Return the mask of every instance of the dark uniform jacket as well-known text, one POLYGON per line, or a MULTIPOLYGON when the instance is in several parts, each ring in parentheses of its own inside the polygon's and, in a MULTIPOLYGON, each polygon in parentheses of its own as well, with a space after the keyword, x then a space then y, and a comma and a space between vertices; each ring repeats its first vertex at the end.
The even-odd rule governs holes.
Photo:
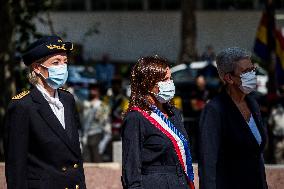
POLYGON ((73 96, 69 92, 58 89, 59 98, 64 107, 65 125, 64 129, 40 91, 35 86, 31 91, 14 97, 8 108, 5 124, 5 140, 6 178, 8 189, 86 189, 85 180, 78 135, 79 118, 75 109, 75 102, 73 96))
POLYGON ((262 144, 258 144, 247 123, 227 92, 223 91, 221 94, 209 102, 204 109, 200 119, 199 132, 199 167, 199 185, 200 189, 267 189, 264 162, 262 153, 266 142, 266 134, 262 123, 260 111, 257 103, 250 94, 246 96, 246 101, 262 138, 262 144))
MULTIPOLYGON (((187 189, 189 188, 187 184, 186 177, 182 169, 173 145, 170 139, 146 119, 142 114, 137 111, 132 111, 127 114, 122 129, 122 150, 123 155, 122 166, 122 181, 124 188, 129 189, 187 189)), ((180 132, 187 138, 187 135, 182 122, 181 114, 175 109, 173 109, 169 119, 180 132)))

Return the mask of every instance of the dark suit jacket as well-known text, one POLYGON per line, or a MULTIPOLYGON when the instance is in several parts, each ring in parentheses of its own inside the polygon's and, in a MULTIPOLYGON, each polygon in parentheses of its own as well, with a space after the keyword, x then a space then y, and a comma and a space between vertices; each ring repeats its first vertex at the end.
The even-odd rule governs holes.
POLYGON ((75 107, 75 102, 73 96, 69 92, 58 89, 59 98, 64 107, 65 123, 65 131, 50 107, 48 103, 37 88, 33 88, 26 96, 13 100, 8 107, 5 124, 5 152, 6 178, 8 189, 50 189, 79 188, 86 188, 83 165, 79 143, 78 130, 79 119, 75 107))
POLYGON ((266 189, 267 187, 264 164, 262 153, 266 142, 266 135, 262 123, 260 111, 257 103, 249 94, 246 98, 246 101, 252 114, 262 138, 262 142, 259 146, 248 125, 229 95, 224 91, 219 95, 208 103, 203 111, 200 119, 199 132, 199 147, 200 151, 199 158, 199 175, 200 189, 266 189))
MULTIPOLYGON (((138 111, 130 111, 125 118, 122 131, 122 183, 125 189, 188 189, 189 187, 181 165, 176 154, 174 146, 168 137, 158 129, 138 111)), ((188 139, 182 120, 182 117, 180 113, 177 109, 173 108, 171 114, 169 114, 169 119, 180 132, 188 139)))

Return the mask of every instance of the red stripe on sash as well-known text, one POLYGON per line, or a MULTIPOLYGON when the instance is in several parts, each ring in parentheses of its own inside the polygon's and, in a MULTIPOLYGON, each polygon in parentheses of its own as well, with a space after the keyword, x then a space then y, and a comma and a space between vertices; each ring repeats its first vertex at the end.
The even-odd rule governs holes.
POLYGON ((188 179, 187 179, 190 189, 195 189, 194 183, 188 179))
MULTIPOLYGON (((134 107, 130 109, 136 111, 140 112, 146 119, 147 119, 156 127, 160 130, 170 139, 174 146, 176 153, 184 171, 185 171, 185 167, 183 159, 179 149, 180 149, 177 143, 177 142, 171 134, 166 130, 153 118, 147 113, 139 108, 138 107, 134 107)), ((188 179, 186 179, 190 189, 195 189, 194 183, 193 182, 189 180, 188 176, 185 177, 188 179)))
POLYGON ((164 133, 172 142, 174 146, 174 148, 177 154, 179 160, 182 166, 183 170, 185 170, 185 168, 181 153, 180 152, 179 147, 176 141, 172 135, 160 125, 157 121, 144 111, 138 108, 139 107, 134 107, 130 110, 135 110, 139 112, 147 119, 156 127, 164 133))

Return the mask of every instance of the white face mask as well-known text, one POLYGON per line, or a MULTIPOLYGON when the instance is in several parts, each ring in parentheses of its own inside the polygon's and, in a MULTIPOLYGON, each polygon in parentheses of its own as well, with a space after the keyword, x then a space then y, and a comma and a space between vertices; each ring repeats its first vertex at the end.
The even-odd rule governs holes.
POLYGON ((256 90, 257 85, 257 81, 256 72, 254 71, 250 71, 252 72, 248 72, 240 75, 241 80, 241 84, 240 89, 241 89, 243 93, 247 94, 251 93, 251 92, 256 90))
POLYGON ((174 97, 175 93, 175 86, 173 80, 168 80, 170 81, 164 81, 158 82, 159 92, 158 94, 155 94, 155 96, 160 103, 165 103, 169 101, 174 97))

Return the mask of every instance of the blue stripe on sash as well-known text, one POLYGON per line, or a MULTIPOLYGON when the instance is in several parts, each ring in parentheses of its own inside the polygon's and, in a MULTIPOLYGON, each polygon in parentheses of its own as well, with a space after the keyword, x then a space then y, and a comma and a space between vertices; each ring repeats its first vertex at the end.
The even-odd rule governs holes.
POLYGON ((182 133, 171 123, 169 119, 167 119, 163 113, 155 106, 152 106, 153 109, 152 109, 154 113, 156 113, 167 125, 181 140, 183 144, 186 157, 186 165, 185 165, 187 170, 188 176, 191 182, 192 181, 194 180, 194 174, 192 164, 192 160, 189 145, 189 143, 182 133))

